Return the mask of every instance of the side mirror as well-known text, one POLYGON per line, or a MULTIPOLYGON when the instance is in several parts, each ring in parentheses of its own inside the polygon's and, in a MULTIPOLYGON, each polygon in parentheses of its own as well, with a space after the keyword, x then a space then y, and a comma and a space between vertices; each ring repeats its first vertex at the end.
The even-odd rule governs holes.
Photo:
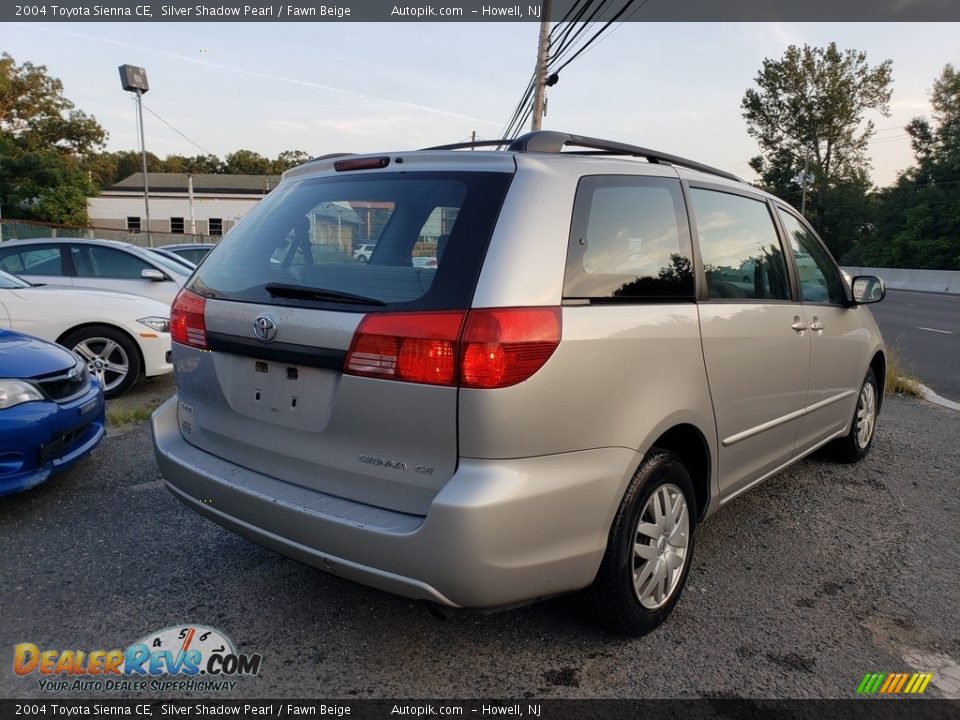
POLYGON ((886 291, 884 283, 879 277, 867 275, 854 277, 851 284, 852 288, 853 300, 855 304, 867 304, 879 302, 884 299, 886 291))
POLYGON ((154 281, 154 282, 167 280, 167 276, 159 270, 152 268, 145 268, 141 270, 140 277, 143 279, 154 281))

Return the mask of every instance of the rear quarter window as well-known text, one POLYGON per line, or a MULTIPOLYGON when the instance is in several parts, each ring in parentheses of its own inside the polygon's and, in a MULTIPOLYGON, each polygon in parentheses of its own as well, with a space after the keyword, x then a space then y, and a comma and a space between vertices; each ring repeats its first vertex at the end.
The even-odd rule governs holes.
POLYGON ((674 179, 628 176, 590 176, 582 178, 578 186, 569 241, 564 286, 564 297, 570 299, 587 299, 599 301, 693 298, 694 281, 690 256, 690 237, 680 182, 674 179))
POLYGON ((372 304, 398 309, 455 309, 469 306, 487 245, 513 174, 481 172, 415 172, 407 173, 374 173, 306 179, 282 184, 224 238, 206 263, 197 272, 190 289, 208 296, 255 303, 350 306, 350 295, 367 312, 372 304), (278 284, 325 291, 329 300, 275 297, 269 289, 278 284), (364 245, 370 252, 361 256, 357 251, 364 245))

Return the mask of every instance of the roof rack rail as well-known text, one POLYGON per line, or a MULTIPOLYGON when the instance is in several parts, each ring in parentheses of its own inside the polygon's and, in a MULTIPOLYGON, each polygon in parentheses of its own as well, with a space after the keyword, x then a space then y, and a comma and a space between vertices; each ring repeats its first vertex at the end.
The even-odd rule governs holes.
POLYGON ((567 145, 593 149, 600 152, 582 154, 625 155, 645 158, 648 162, 678 166, 718 176, 738 182, 745 181, 731 173, 692 160, 650 149, 618 142, 552 131, 537 131, 528 133, 511 142, 507 149, 516 152, 533 152, 560 153, 567 145))
POLYGON ((466 149, 478 147, 503 146, 504 147, 508 146, 514 141, 510 139, 501 139, 499 140, 486 140, 469 142, 457 143, 421 148, 422 151, 443 150, 451 150, 466 149))

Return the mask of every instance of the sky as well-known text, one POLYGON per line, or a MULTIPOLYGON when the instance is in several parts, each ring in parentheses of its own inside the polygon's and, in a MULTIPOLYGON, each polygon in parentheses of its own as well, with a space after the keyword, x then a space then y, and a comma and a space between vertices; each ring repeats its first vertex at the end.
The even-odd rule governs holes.
MULTIPOLYGON (((328 153, 394 151, 477 138, 498 137, 512 114, 534 69, 538 23, 330 23, 0 23, 0 48, 20 62, 40 63, 63 82, 65 95, 109 131, 108 150, 137 149, 136 118, 132 95, 121 90, 117 67, 123 63, 146 67, 151 90, 144 96, 146 148, 157 155, 213 153, 221 157, 243 147, 273 158, 284 150, 303 150, 314 156, 328 153)), ((621 141, 687 157, 754 179, 747 162, 759 149, 747 132, 739 104, 766 58, 779 58, 789 44, 823 46, 834 40, 840 48, 865 51, 870 65, 893 60, 893 92, 889 116, 868 112, 878 131, 869 148, 875 185, 889 185, 913 160, 904 126, 915 116, 931 116, 930 89, 946 63, 960 67, 960 23, 647 23, 636 21, 617 26, 561 72, 558 84, 548 90, 544 128, 621 141)))

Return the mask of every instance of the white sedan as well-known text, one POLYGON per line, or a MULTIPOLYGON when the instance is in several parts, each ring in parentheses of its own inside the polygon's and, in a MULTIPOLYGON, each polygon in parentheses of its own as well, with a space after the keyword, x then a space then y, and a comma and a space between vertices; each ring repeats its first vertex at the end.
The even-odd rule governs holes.
POLYGON ((0 270, 17 275, 33 282, 136 294, 150 297, 170 305, 193 271, 178 261, 171 260, 159 253, 124 242, 85 238, 38 238, 8 240, 0 243, 0 270))
POLYGON ((125 293, 50 286, 33 285, 12 274, 0 271, 0 326, 57 343, 71 349, 87 361, 89 371, 99 379, 107 398, 118 396, 130 388, 140 375, 154 376, 173 372, 170 357, 169 306, 153 299, 125 293))

